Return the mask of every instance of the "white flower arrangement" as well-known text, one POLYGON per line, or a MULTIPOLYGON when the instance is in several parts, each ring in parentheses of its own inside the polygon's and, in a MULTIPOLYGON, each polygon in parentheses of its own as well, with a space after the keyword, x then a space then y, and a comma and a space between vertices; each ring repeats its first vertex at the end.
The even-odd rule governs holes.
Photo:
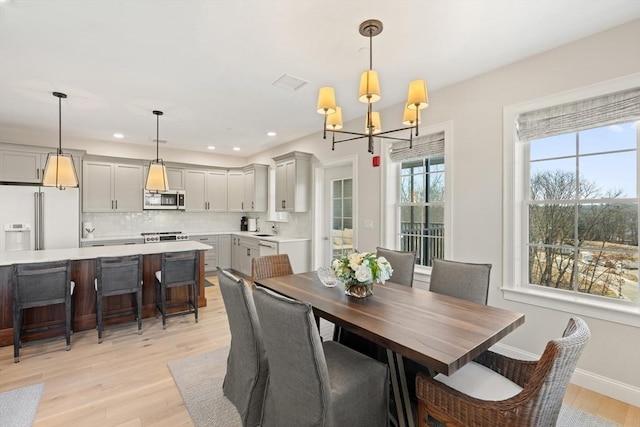
POLYGON ((332 268, 337 278, 346 283, 351 283, 358 282, 362 284, 383 283, 390 278, 393 271, 392 267, 385 257, 376 257, 376 254, 368 252, 360 252, 354 251, 344 256, 336 258, 332 261, 332 268))

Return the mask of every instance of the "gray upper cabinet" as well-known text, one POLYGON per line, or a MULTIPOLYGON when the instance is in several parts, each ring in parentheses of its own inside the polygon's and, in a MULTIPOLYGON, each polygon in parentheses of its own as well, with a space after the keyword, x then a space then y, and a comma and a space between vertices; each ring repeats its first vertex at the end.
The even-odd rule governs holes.
POLYGON ((244 174, 242 170, 238 169, 239 170, 229 170, 228 177, 228 212, 244 212, 244 174))
POLYGON ((273 158, 276 164, 275 207, 275 211, 290 212, 308 212, 310 208, 311 153, 293 152, 273 158))
POLYGON ((84 160, 83 165, 83 212, 141 212, 143 208, 143 165, 137 164, 114 163, 101 161, 84 160))
POLYGON ((243 212, 264 212, 268 210, 267 200, 268 190, 268 165, 254 164, 244 168, 243 172, 244 191, 243 212))
POLYGON ((185 170, 186 211, 195 212, 227 212, 227 170, 185 170))
MULTIPOLYGON (((42 180, 47 159, 49 152, 54 153, 57 149, 42 147, 31 147, 20 149, 22 147, 11 144, 0 144, 0 181, 5 182, 36 184, 40 184, 42 180)), ((81 179, 80 167, 82 159, 78 152, 72 152, 65 150, 66 154, 73 154, 74 164, 79 181, 81 179)))

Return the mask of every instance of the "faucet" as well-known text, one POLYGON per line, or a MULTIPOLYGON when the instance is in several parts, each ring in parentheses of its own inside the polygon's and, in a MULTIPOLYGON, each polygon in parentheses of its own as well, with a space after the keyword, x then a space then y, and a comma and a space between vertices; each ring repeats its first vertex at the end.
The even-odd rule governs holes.
POLYGON ((276 222, 273 222, 272 229, 273 234, 278 234, 278 231, 276 226, 276 222))

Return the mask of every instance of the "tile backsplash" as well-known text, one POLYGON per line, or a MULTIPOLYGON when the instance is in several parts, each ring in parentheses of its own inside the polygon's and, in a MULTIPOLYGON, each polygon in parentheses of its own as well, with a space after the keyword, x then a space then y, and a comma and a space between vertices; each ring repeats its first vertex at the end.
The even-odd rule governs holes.
MULTIPOLYGON (((94 237, 103 237, 133 236, 145 232, 178 231, 186 233, 224 231, 239 231, 242 213, 214 213, 151 211, 120 213, 82 213, 82 222, 91 222, 94 229, 94 237)), ((289 214, 289 222, 279 222, 275 223, 279 235, 295 237, 311 237, 310 214, 305 212, 298 214, 289 214)), ((259 217, 258 224, 262 232, 271 233, 273 222, 263 220, 261 215, 248 215, 259 217)), ((83 238, 86 233, 83 229, 83 238)))

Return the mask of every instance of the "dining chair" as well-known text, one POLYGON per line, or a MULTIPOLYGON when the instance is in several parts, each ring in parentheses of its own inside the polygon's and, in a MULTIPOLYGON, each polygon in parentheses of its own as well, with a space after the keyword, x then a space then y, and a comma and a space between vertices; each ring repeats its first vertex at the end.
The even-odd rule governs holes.
POLYGON ((582 319, 575 317, 570 319, 562 337, 548 342, 540 359, 536 361, 525 361, 513 359, 490 351, 485 352, 450 376, 439 374, 433 378, 420 372, 416 381, 416 391, 418 398, 419 427, 427 427, 430 417, 450 426, 552 426, 556 424, 566 389, 583 349, 590 337, 589 327, 582 319))
POLYGON ((387 280, 402 285, 412 287, 413 285, 414 272, 416 260, 416 256, 414 252, 400 251, 377 247, 377 257, 385 257, 389 262, 393 270, 391 277, 387 280))
MULTIPOLYGON (((142 255, 131 255, 133 256, 111 257, 99 257, 96 261, 96 277, 94 281, 94 285, 96 292, 96 312, 98 332, 98 343, 102 343, 104 326, 103 323, 103 302, 104 298, 112 296, 130 294, 135 294, 136 306, 135 316, 137 320, 138 334, 142 334, 142 255)), ((130 314, 126 312, 122 314, 130 314)))
POLYGON ((65 314, 65 328, 66 350, 70 350, 70 339, 73 319, 72 296, 75 284, 71 279, 71 268, 70 259, 61 261, 20 264, 13 264, 12 270, 13 316, 13 328, 14 362, 19 363, 19 352, 22 345, 22 329, 25 309, 56 304, 64 304, 65 314))
POLYGON ((491 264, 478 264, 439 259, 433 259, 429 290, 438 293, 463 299, 481 304, 487 305, 491 264))
POLYGON ((314 323, 312 308, 309 304, 287 298, 258 285, 253 293, 269 364, 269 375, 261 423, 262 427, 286 426, 388 426, 388 383, 389 375, 387 366, 332 341, 321 342, 319 333, 314 323))
POLYGON ((231 335, 231 341, 223 387, 224 395, 232 402, 239 412, 244 427, 259 426, 261 418, 267 380, 269 371, 267 357, 262 339, 260 326, 251 290, 243 279, 235 277, 230 273, 218 267, 218 280, 228 319, 231 335))
POLYGON ((162 316, 163 329, 166 329, 166 321, 167 317, 193 313, 195 316, 195 323, 198 323, 198 288, 199 256, 198 251, 185 251, 181 252, 162 253, 161 270, 155 272, 156 282, 156 310, 160 312, 162 316), (188 296, 187 301, 177 302, 167 305, 167 289, 186 285, 188 289, 188 296), (167 315, 167 306, 174 306, 183 305, 186 303, 187 307, 186 311, 178 312, 167 315))
POLYGON ((275 255, 269 255, 254 257, 252 260, 252 271, 251 278, 252 282, 257 280, 293 274, 291 263, 287 254, 277 254, 275 255))

